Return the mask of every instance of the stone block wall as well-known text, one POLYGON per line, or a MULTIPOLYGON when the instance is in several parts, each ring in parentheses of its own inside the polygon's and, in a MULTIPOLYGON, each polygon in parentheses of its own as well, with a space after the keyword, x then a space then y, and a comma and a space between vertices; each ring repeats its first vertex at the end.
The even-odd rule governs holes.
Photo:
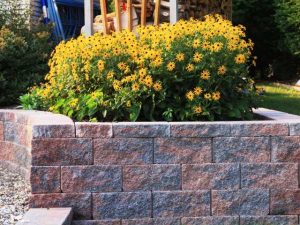
MULTIPOLYGON (((281 115, 281 120, 252 121, 244 122, 180 122, 168 123, 164 122, 144 123, 75 123, 60 115, 47 114, 34 121, 29 120, 31 134, 30 145, 30 179, 32 190, 31 207, 74 207, 74 225, 220 225, 253 225, 257 224, 272 225, 298 225, 300 210, 299 166, 300 158, 300 118, 281 115)), ((16 140, 20 129, 10 129, 3 117, 7 112, 0 111, 0 131, 6 140, 16 140)), ((10 147, 0 147, 1 152, 9 151, 10 147)))

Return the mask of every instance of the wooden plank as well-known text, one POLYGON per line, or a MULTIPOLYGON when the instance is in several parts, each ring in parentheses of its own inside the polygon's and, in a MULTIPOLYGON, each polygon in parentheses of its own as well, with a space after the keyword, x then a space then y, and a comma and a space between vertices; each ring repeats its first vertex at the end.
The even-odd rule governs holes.
POLYGON ((172 1, 170 0, 170 23, 173 24, 177 22, 178 20, 178 0, 172 0, 172 1))
POLYGON ((116 27, 116 31, 121 31, 122 27, 121 26, 121 15, 120 8, 120 4, 119 0, 115 0, 115 4, 116 20, 116 24, 117 22, 116 27))
POLYGON ((133 22, 132 9, 132 0, 127 0, 127 4, 128 20, 128 24, 127 22, 128 26, 128 30, 131 31, 132 31, 133 22))
POLYGON ((154 23, 154 25, 158 26, 160 22, 159 20, 160 18, 160 8, 161 0, 156 0, 155 7, 154 23))
POLYGON ((107 0, 100 0, 101 12, 103 19, 102 17, 103 27, 104 29, 103 30, 104 34, 107 34, 108 32, 107 14, 106 1, 107 0))
POLYGON ((84 18, 85 28, 84 32, 86 36, 91 36, 93 32, 93 0, 84 0, 84 18))
POLYGON ((141 19, 141 26, 145 26, 146 24, 147 7, 147 0, 142 0, 142 4, 141 19))

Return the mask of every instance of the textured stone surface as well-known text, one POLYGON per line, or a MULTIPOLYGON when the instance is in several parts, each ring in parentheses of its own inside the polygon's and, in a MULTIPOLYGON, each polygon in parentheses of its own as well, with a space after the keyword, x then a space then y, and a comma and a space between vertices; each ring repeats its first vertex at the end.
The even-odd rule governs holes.
POLYGON ((170 126, 168 123, 164 122, 124 122, 120 123, 113 123, 113 131, 114 137, 148 137, 146 138, 155 137, 169 137, 170 135, 170 126))
POLYGON ((54 139, 37 139, 32 141, 32 165, 37 166, 50 166, 73 165, 88 165, 93 163, 92 155, 92 141, 89 139, 72 139, 74 138, 66 139, 58 139, 52 138, 54 139))
POLYGON ((76 131, 76 137, 87 138, 108 138, 112 137, 112 124, 110 123, 97 123, 81 122, 77 122, 75 123, 76 131))
POLYGON ((153 162, 153 140, 149 139, 139 138, 114 138, 110 139, 94 139, 94 160, 95 164, 149 164, 153 162))
POLYGON ((300 136, 284 136, 282 137, 273 137, 272 140, 272 161, 277 162, 300 162, 300 136))
POLYGON ((72 225, 121 225, 121 220, 73 220, 72 225))
POLYGON ((298 217, 296 216, 267 216, 261 217, 245 216, 241 216, 240 221, 240 225, 297 225, 298 223, 298 217))
POLYGON ((224 190, 212 191, 212 216, 235 215, 269 215, 269 191, 264 189, 242 189, 240 190, 224 190))
POLYGON ((269 137, 232 137, 230 138, 214 138, 213 143, 213 156, 214 162, 220 163, 235 162, 270 162, 270 154, 269 137))
POLYGON ((73 193, 92 192, 101 192, 122 191, 122 168, 119 166, 68 166, 66 167, 62 167, 61 171, 62 181, 62 191, 66 193, 70 193, 75 192, 73 193))
POLYGON ((296 123, 290 123, 289 126, 289 131, 290 131, 289 135, 292 136, 300 136, 300 121, 296 123))
POLYGON ((154 162, 159 164, 178 163, 208 163, 212 161, 211 155, 211 139, 207 138, 172 138, 160 139, 160 138, 155 140, 154 147, 154 162))
POLYGON ((206 217, 185 217, 181 219, 181 221, 182 225, 239 225, 239 218, 238 216, 232 217, 227 216, 221 217, 215 217, 210 216, 206 217))
POLYGON ((180 165, 141 165, 139 166, 125 166, 123 170, 123 187, 124 191, 150 190, 181 190, 181 169, 180 165))
POLYGON ((272 215, 293 215, 300 214, 300 190, 286 190, 282 189, 284 190, 271 190, 270 199, 270 211, 272 215))
POLYGON ((3 141, 4 139, 4 127, 3 122, 0 121, 0 141, 3 141))
POLYGON ((241 187, 244 188, 298 188, 298 164, 271 163, 265 163, 263 164, 242 164, 241 169, 241 187))
POLYGON ((120 193, 101 193, 93 194, 93 219, 123 219, 144 218, 151 217, 151 204, 152 206, 151 193, 149 192, 122 192, 124 193, 118 192, 120 193))
POLYGON ((210 215, 210 191, 173 191, 171 192, 153 192, 153 217, 189 217, 206 216, 210 215))
POLYGON ((289 133, 289 127, 287 123, 282 123, 266 121, 252 122, 253 121, 249 122, 233 122, 231 126, 231 136, 271 136, 284 135, 288 135, 289 133))
POLYGON ((91 219, 91 194, 84 194, 74 193, 70 194, 62 193, 55 193, 51 194, 35 194, 31 196, 30 201, 30 205, 29 203, 30 208, 46 208, 67 207, 72 207, 74 212, 74 219, 91 219))
POLYGON ((32 193, 50 193, 61 192, 60 188, 61 184, 60 167, 31 167, 31 173, 30 180, 32 191, 32 193))
POLYGON ((238 189, 240 182, 240 169, 238 164, 200 164, 196 165, 183 165, 182 168, 182 186, 183 190, 211 189, 238 189))
POLYGON ((5 122, 4 125, 4 140, 7 141, 15 143, 29 148, 31 147, 32 133, 32 127, 28 125, 21 124, 9 122, 5 122))
POLYGON ((73 215, 72 208, 51 208, 49 209, 43 208, 41 209, 29 209, 29 210, 25 215, 23 219, 16 224, 19 225, 31 225, 40 224, 42 220, 43 221, 43 225, 71 225, 72 217, 73 215))
POLYGON ((196 122, 173 122, 175 123, 170 123, 171 127, 171 137, 209 137, 226 136, 230 136, 230 123, 216 123, 196 122))
POLYGON ((62 125, 58 125, 60 124, 56 125, 33 125, 32 128, 32 137, 35 138, 68 138, 75 137, 75 131, 74 124, 62 125))
POLYGON ((0 160, 1 160, 14 164, 20 168, 29 169, 30 167, 31 160, 30 149, 29 149, 25 147, 11 142, 1 141, 0 142, 0 160))
POLYGON ((138 219, 126 220, 122 220, 122 225, 181 225, 180 219, 178 218, 150 218, 146 219, 138 219))

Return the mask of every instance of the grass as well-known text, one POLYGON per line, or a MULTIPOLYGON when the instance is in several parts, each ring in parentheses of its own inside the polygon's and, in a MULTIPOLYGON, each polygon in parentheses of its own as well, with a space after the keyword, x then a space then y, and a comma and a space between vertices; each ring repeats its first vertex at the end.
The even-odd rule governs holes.
POLYGON ((295 90, 287 87, 272 83, 262 83, 257 85, 258 88, 264 88, 265 92, 265 93, 262 97, 262 101, 259 105, 259 107, 262 107, 281 111, 293 114, 300 115, 300 91, 295 90))

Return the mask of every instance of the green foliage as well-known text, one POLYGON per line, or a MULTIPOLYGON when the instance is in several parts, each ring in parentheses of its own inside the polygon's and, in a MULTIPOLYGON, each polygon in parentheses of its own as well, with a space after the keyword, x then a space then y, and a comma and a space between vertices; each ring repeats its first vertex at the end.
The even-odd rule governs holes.
POLYGON ((278 27, 282 33, 283 37, 284 47, 286 46, 292 54, 299 56, 300 56, 300 1, 298 0, 277 0, 276 3, 277 8, 276 13, 276 21, 278 25, 278 27))
MULTIPOLYGON (((256 69, 253 69, 252 74, 255 78, 260 79, 291 80, 295 78, 299 69, 300 60, 296 58, 289 52, 290 47, 287 46, 288 42, 283 40, 293 37, 297 37, 299 41, 299 34, 290 33, 292 26, 288 26, 287 20, 294 25, 298 23, 298 32, 299 30, 299 9, 294 8, 300 4, 298 0, 291 1, 275 0, 233 0, 233 21, 237 24, 244 24, 247 29, 247 36, 254 41, 255 45, 253 54, 258 57, 256 69), (285 11, 280 9, 286 6, 285 11), (287 3, 292 2, 296 3, 298 4, 287 3)), ((298 41, 293 41, 294 45, 298 41)))
POLYGON ((41 81, 48 70, 47 62, 52 48, 51 44, 49 44, 50 28, 43 25, 36 25, 30 29, 28 24, 29 18, 29 13, 19 1, 9 0, 0 5, 0 94, 0 105, 9 105, 17 103, 19 96, 25 93, 30 86, 41 81))

